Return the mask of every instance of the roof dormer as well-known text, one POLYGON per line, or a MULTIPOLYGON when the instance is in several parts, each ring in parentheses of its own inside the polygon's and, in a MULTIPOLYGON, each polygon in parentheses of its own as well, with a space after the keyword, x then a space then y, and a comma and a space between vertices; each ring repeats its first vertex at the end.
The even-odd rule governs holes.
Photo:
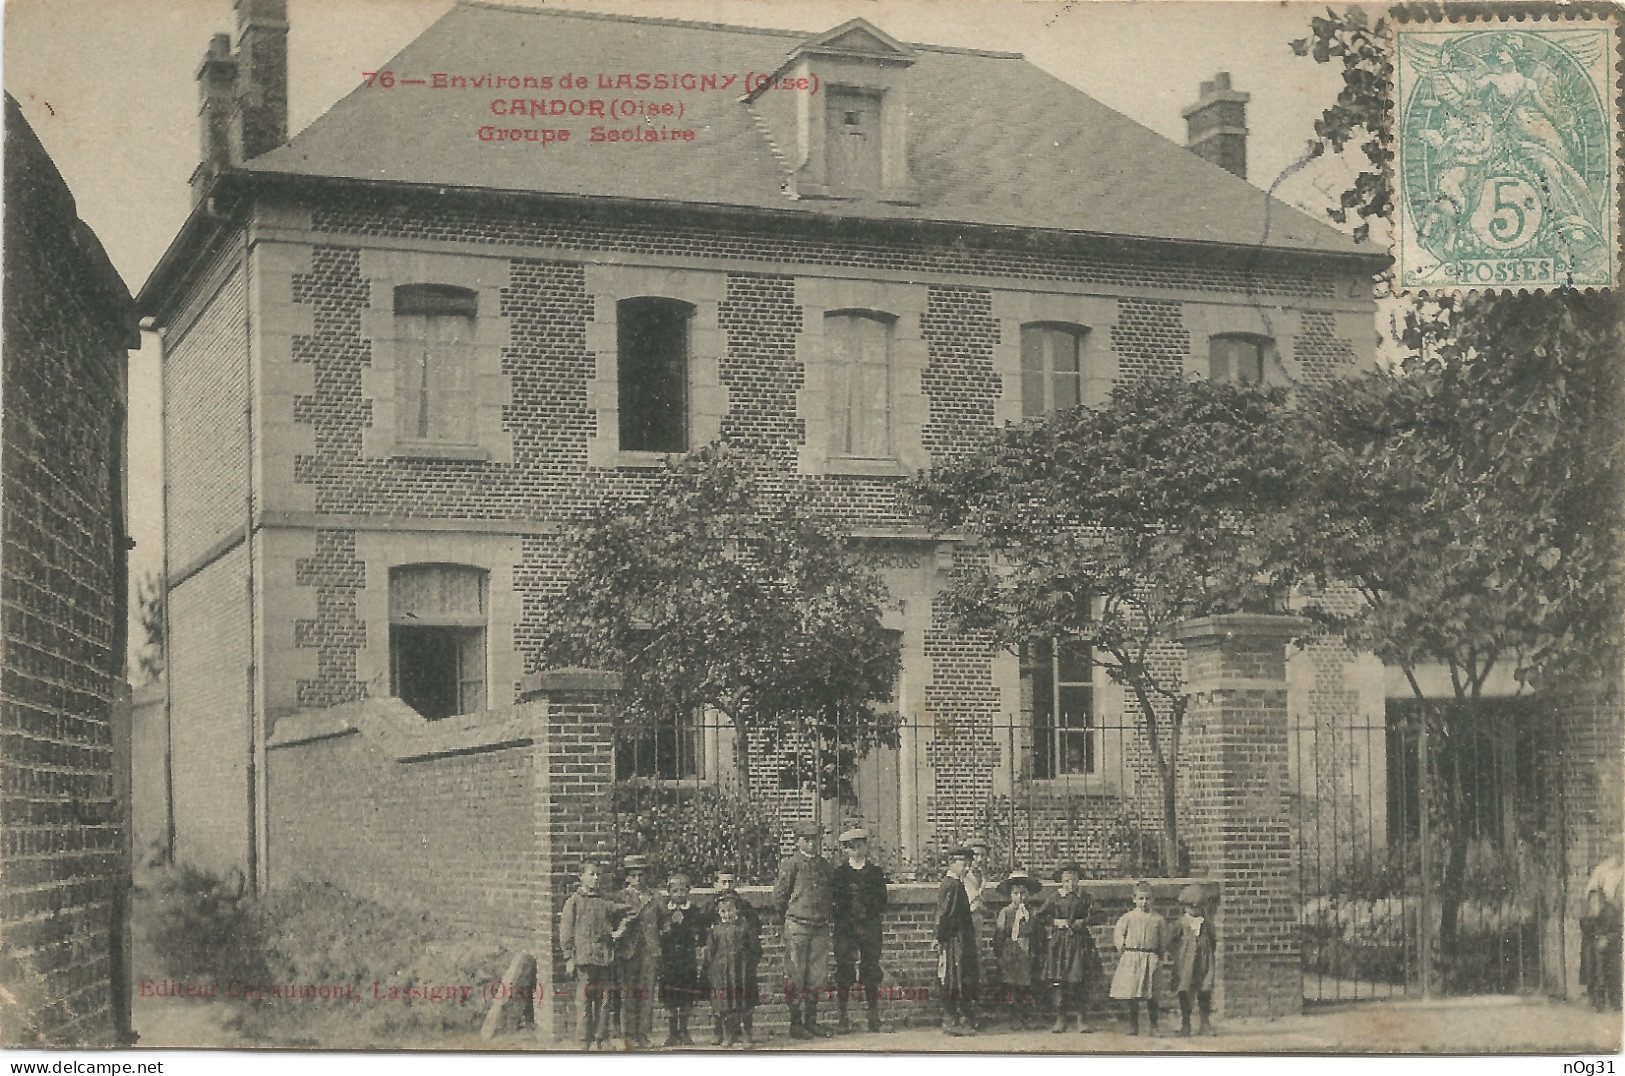
POLYGON ((860 17, 797 45, 773 76, 758 81, 745 101, 760 116, 790 168, 788 191, 796 198, 871 200, 910 204, 920 200, 908 168, 908 131, 907 72, 916 59, 915 50, 889 37, 860 17))

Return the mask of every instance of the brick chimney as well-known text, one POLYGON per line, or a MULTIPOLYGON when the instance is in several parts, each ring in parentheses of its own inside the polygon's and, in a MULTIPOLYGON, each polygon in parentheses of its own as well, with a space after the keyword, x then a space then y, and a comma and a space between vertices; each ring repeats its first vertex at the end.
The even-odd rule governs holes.
POLYGON ((237 52, 232 51, 230 34, 214 34, 196 76, 199 86, 200 104, 201 162, 190 179, 194 205, 203 199, 218 172, 275 148, 287 140, 287 35, 286 0, 235 0, 238 35, 237 52))
POLYGON ((237 49, 237 110, 233 130, 233 162, 252 159, 284 143, 287 139, 288 114, 287 95, 288 86, 287 21, 286 0, 235 0, 238 36, 237 49))
POLYGON ((232 121, 235 105, 236 60, 231 56, 230 35, 221 33, 214 35, 196 75, 199 86, 200 104, 201 162, 191 177, 194 204, 200 199, 215 175, 231 161, 232 121))
POLYGON ((1233 89, 1229 72, 1219 72, 1212 80, 1201 83, 1198 103, 1184 109, 1182 113, 1187 123, 1187 147, 1194 153, 1242 178, 1246 179, 1246 107, 1251 95, 1233 89))

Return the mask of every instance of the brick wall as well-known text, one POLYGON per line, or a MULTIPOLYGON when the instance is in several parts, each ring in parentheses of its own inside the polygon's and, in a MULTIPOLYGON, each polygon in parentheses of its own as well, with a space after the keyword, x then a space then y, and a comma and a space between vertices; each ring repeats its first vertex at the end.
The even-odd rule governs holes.
POLYGON ((126 607, 124 495, 125 358, 138 339, 129 295, 77 211, 59 173, 8 95, 5 120, 3 380, 0 384, 0 492, 5 529, 0 554, 0 650, 4 688, 0 719, 0 1036, 9 1045, 114 1044, 128 1032, 126 944, 128 737, 113 724, 128 718, 115 707, 123 693, 126 607))
POLYGON ((485 713, 480 721, 427 722, 394 699, 380 699, 282 719, 273 735, 268 754, 268 854, 276 887, 295 885, 302 879, 325 879, 349 892, 389 905, 404 900, 431 908, 449 922, 486 932, 518 948, 530 947, 546 894, 538 882, 543 869, 536 834, 535 746, 530 737, 544 717, 541 706, 485 713))
POLYGON ((1625 812, 1620 793, 1625 786, 1625 718, 1618 686, 1598 685, 1591 689, 1553 697, 1551 741, 1558 749, 1542 774, 1559 801, 1567 875, 1553 901, 1562 911, 1547 922, 1544 978, 1559 994, 1576 998, 1584 995, 1579 980, 1579 922, 1584 910, 1584 894, 1591 871, 1609 854, 1609 840, 1618 841, 1625 830, 1625 812))

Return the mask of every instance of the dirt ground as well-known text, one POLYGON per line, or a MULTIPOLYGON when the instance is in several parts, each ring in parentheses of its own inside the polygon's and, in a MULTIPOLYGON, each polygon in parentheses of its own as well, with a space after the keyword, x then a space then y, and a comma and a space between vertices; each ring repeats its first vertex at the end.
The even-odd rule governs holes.
MULTIPOLYGON (((1166 1016, 1161 1036, 1130 1036, 1114 1023, 1101 1021, 1092 1033, 1021 1032, 996 1029, 972 1036, 949 1036, 934 1027, 915 1027, 801 1043, 780 1036, 760 1044, 757 1050, 815 1052, 1133 1054, 1137 1053, 1310 1054, 1410 1053, 1421 1054, 1483 1054, 1528 1053, 1565 1055, 1619 1052, 1622 1026, 1620 1014, 1598 1014, 1583 1006, 1523 996, 1356 1002, 1277 1020, 1218 1022, 1216 1036, 1187 1038, 1170 1035, 1166 1016)), ((229 1003, 137 999, 134 1016, 141 1047, 253 1047, 222 1025, 230 1015, 229 1003)), ((489 1041, 394 1043, 395 1048, 530 1050, 539 1047, 534 1035, 522 1034, 489 1041)))

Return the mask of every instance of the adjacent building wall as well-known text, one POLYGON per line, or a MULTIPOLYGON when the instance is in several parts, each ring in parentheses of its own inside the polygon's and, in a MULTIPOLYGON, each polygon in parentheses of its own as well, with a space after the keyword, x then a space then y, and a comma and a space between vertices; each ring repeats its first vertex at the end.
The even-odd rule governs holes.
POLYGON ((4 330, 0 415, 4 532, 0 547, 0 643, 4 703, 0 720, 0 1039, 11 1045, 115 1044, 128 1035, 127 899, 128 753, 124 678, 127 586, 124 486, 127 350, 139 343, 130 295, 84 223, 62 178, 8 94, 5 113, 4 330))

